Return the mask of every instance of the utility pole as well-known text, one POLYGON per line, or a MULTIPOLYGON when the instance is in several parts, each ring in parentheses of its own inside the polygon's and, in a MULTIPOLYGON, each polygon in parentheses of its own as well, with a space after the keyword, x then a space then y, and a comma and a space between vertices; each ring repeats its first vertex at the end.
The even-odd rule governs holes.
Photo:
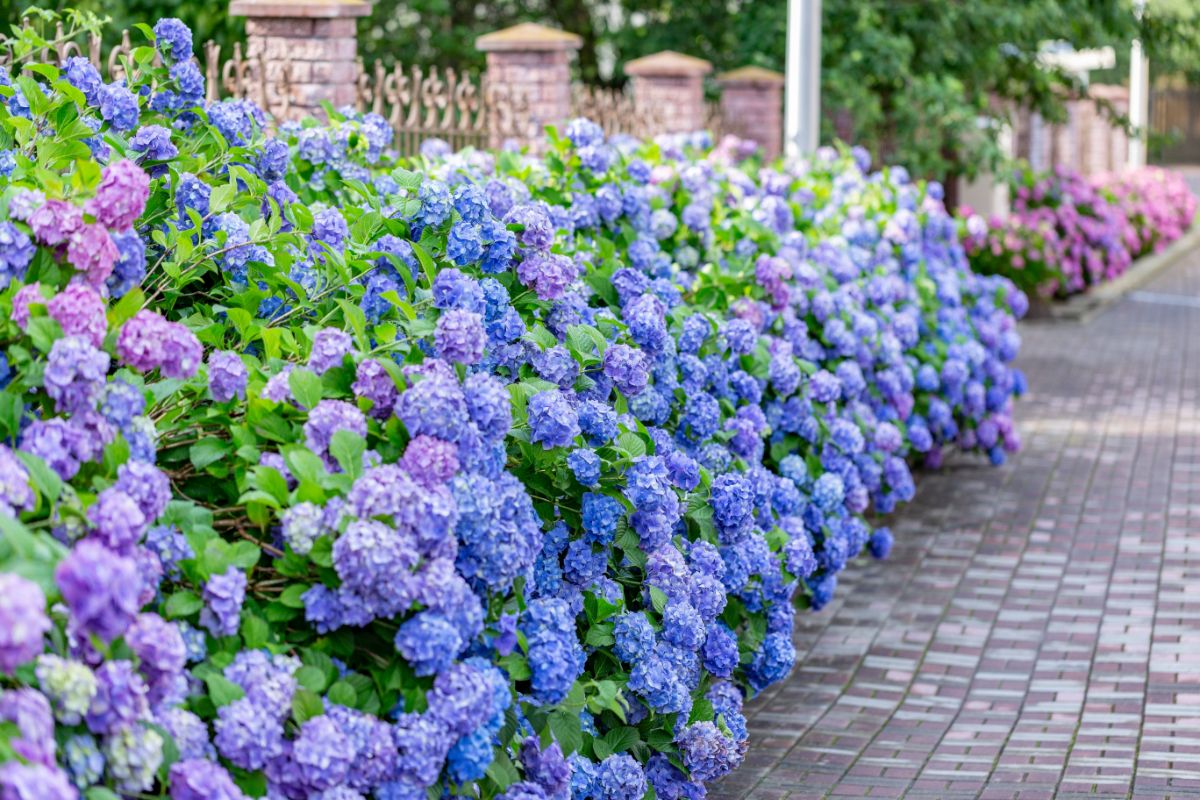
POLYGON ((820 129, 821 0, 788 0, 785 102, 785 154, 790 159, 813 153, 818 146, 820 129))

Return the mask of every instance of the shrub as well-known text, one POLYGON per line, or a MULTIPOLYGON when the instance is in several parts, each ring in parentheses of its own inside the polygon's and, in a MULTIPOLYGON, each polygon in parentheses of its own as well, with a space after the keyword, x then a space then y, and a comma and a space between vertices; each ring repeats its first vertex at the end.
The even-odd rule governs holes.
POLYGON ((0 134, 7 152, 0 196, 6 386, 0 397, 2 497, 0 669, 9 677, 1 697, 4 796, 227 798, 415 798, 431 792, 516 798, 691 797, 739 763, 747 747, 742 698, 786 676, 796 658, 790 635, 795 609, 827 605, 846 561, 864 549, 886 556, 891 535, 864 520, 914 496, 911 458, 937 465, 946 447, 985 451, 995 463, 1019 445, 1010 410, 1024 379, 1011 366, 1025 297, 1004 279, 971 274, 937 186, 913 184, 901 169, 872 174, 861 155, 826 151, 787 171, 737 160, 744 147, 610 140, 584 119, 550 135, 546 158, 427 148, 415 164, 397 165, 383 119, 350 113, 274 127, 252 104, 232 99, 204 106, 183 23, 163 19, 152 29, 158 50, 134 49, 125 84, 105 84, 86 63, 36 64, 37 32, 27 30, 14 47, 0 134))
POLYGON ((1036 175, 1028 168, 1018 173, 1012 213, 1006 218, 993 218, 986 223, 965 209, 962 238, 974 271, 1006 276, 1026 292, 1062 299, 1124 274, 1133 259, 1157 251, 1179 238, 1192 223, 1197 204, 1181 175, 1157 168, 1147 168, 1115 175, 1102 175, 1090 180, 1062 167, 1049 174, 1036 175))

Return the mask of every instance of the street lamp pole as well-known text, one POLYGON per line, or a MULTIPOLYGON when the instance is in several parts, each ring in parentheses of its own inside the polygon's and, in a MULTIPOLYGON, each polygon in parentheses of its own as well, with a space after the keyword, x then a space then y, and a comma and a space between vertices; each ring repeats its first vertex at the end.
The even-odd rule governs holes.
POLYGON ((820 92, 821 0, 788 0, 785 101, 785 151, 788 158, 794 158, 814 152, 818 146, 820 126, 820 92))
MULTIPOLYGON (((1128 145, 1128 168, 1140 168, 1146 165, 1146 142, 1148 118, 1149 92, 1149 68, 1148 61, 1144 54, 1140 38, 1134 38, 1131 47, 1129 109, 1130 123, 1134 130, 1134 136, 1130 138, 1128 145)), ((1136 0, 1134 8, 1135 15, 1140 25, 1144 10, 1144 0, 1136 0)))

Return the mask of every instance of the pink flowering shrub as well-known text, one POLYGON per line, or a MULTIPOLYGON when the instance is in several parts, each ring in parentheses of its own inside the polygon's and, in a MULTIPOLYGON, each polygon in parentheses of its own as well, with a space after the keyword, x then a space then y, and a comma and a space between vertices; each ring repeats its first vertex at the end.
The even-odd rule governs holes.
POLYGON ((1061 299, 1123 275, 1135 258, 1159 250, 1179 238, 1191 224, 1197 203, 1180 176, 1156 167, 1090 179, 1062 167, 1050 173, 1038 175, 1027 169, 1017 175, 1012 213, 1008 218, 985 221, 967 210, 961 227, 963 240, 972 268, 980 273, 1006 275, 1027 292, 1061 299))
POLYGON ((1179 238, 1190 228, 1197 212, 1197 201, 1181 174, 1158 167, 1147 167, 1139 170, 1100 176, 1094 181, 1124 209, 1132 236, 1129 241, 1132 254, 1137 257, 1160 251, 1179 238))

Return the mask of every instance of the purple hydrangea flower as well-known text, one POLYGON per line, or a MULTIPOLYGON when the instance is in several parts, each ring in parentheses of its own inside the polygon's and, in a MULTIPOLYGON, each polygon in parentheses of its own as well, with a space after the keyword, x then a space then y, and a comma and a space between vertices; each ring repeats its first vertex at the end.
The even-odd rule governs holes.
POLYGON ((122 362, 139 371, 146 372, 159 368, 164 376, 174 378, 188 378, 197 371, 202 357, 202 347, 194 334, 181 324, 170 322, 155 312, 145 309, 136 314, 123 325, 117 339, 116 352, 122 362))
POLYGON ((18 512, 32 509, 35 501, 33 491, 30 485, 28 474, 23 464, 18 460, 7 446, 0 445, 0 513, 13 517, 18 512))
POLYGON ((603 358, 603 372, 625 396, 631 397, 641 394, 646 388, 649 378, 649 366, 643 353, 637 349, 624 344, 615 344, 606 349, 603 358))
POLYGON ((169 775, 170 793, 171 800, 249 800, 222 766, 209 759, 193 758, 176 762, 171 767, 169 775))
POLYGON ((314 338, 308 364, 311 369, 319 375, 323 374, 330 369, 340 365, 345 355, 352 351, 353 344, 349 335, 343 331, 332 328, 324 328, 318 332, 314 338))
POLYGON ((114 552, 127 556, 132 555, 134 546, 138 543, 146 528, 148 521, 135 499, 115 485, 100 493, 96 501, 88 510, 87 518, 94 531, 94 537, 114 552))
POLYGON ((229 351, 213 351, 208 358, 208 377, 210 392, 216 402, 227 402, 235 398, 244 400, 248 376, 248 371, 239 354, 229 351))
POLYGON ((18 575, 8 573, 0 575, 0 672, 11 674, 15 668, 32 660, 42 651, 45 635, 51 627, 46 611, 46 597, 38 585, 18 575))
POLYGON ((206 605, 201 615, 200 624, 206 628, 215 636, 231 636, 237 633, 239 625, 241 609, 244 601, 247 581, 245 574, 235 567, 230 567, 225 573, 211 576, 204 587, 203 598, 206 605))
POLYGON ((138 595, 140 587, 134 559, 118 555, 96 541, 84 540, 76 545, 59 564, 55 571, 55 579, 70 613, 72 628, 86 634, 93 634, 107 642, 123 634, 133 620, 138 610, 138 595))
POLYGON ((343 430, 365 437, 367 433, 366 419, 358 408, 346 402, 326 399, 319 402, 309 413, 308 418, 303 427, 307 447, 322 458, 330 469, 337 469, 336 464, 329 452, 329 447, 335 432, 343 430))
POLYGON ((440 357, 449 361, 472 365, 482 360, 487 339, 482 320, 479 314, 461 309, 450 309, 442 314, 437 321, 434 334, 435 346, 440 357))
POLYGON ((149 177, 143 169, 129 159, 122 159, 104 167, 95 194, 85 205, 85 211, 90 214, 100 223, 109 228, 119 230, 131 228, 143 212, 149 193, 149 177))
POLYGON ((544 449, 569 446, 580 433, 578 414, 566 395, 558 390, 549 390, 538 393, 530 399, 527 406, 531 442, 541 443, 544 449))
POLYGON ((9 221, 0 222, 0 285, 6 286, 14 280, 22 280, 36 250, 32 242, 26 234, 9 221))

